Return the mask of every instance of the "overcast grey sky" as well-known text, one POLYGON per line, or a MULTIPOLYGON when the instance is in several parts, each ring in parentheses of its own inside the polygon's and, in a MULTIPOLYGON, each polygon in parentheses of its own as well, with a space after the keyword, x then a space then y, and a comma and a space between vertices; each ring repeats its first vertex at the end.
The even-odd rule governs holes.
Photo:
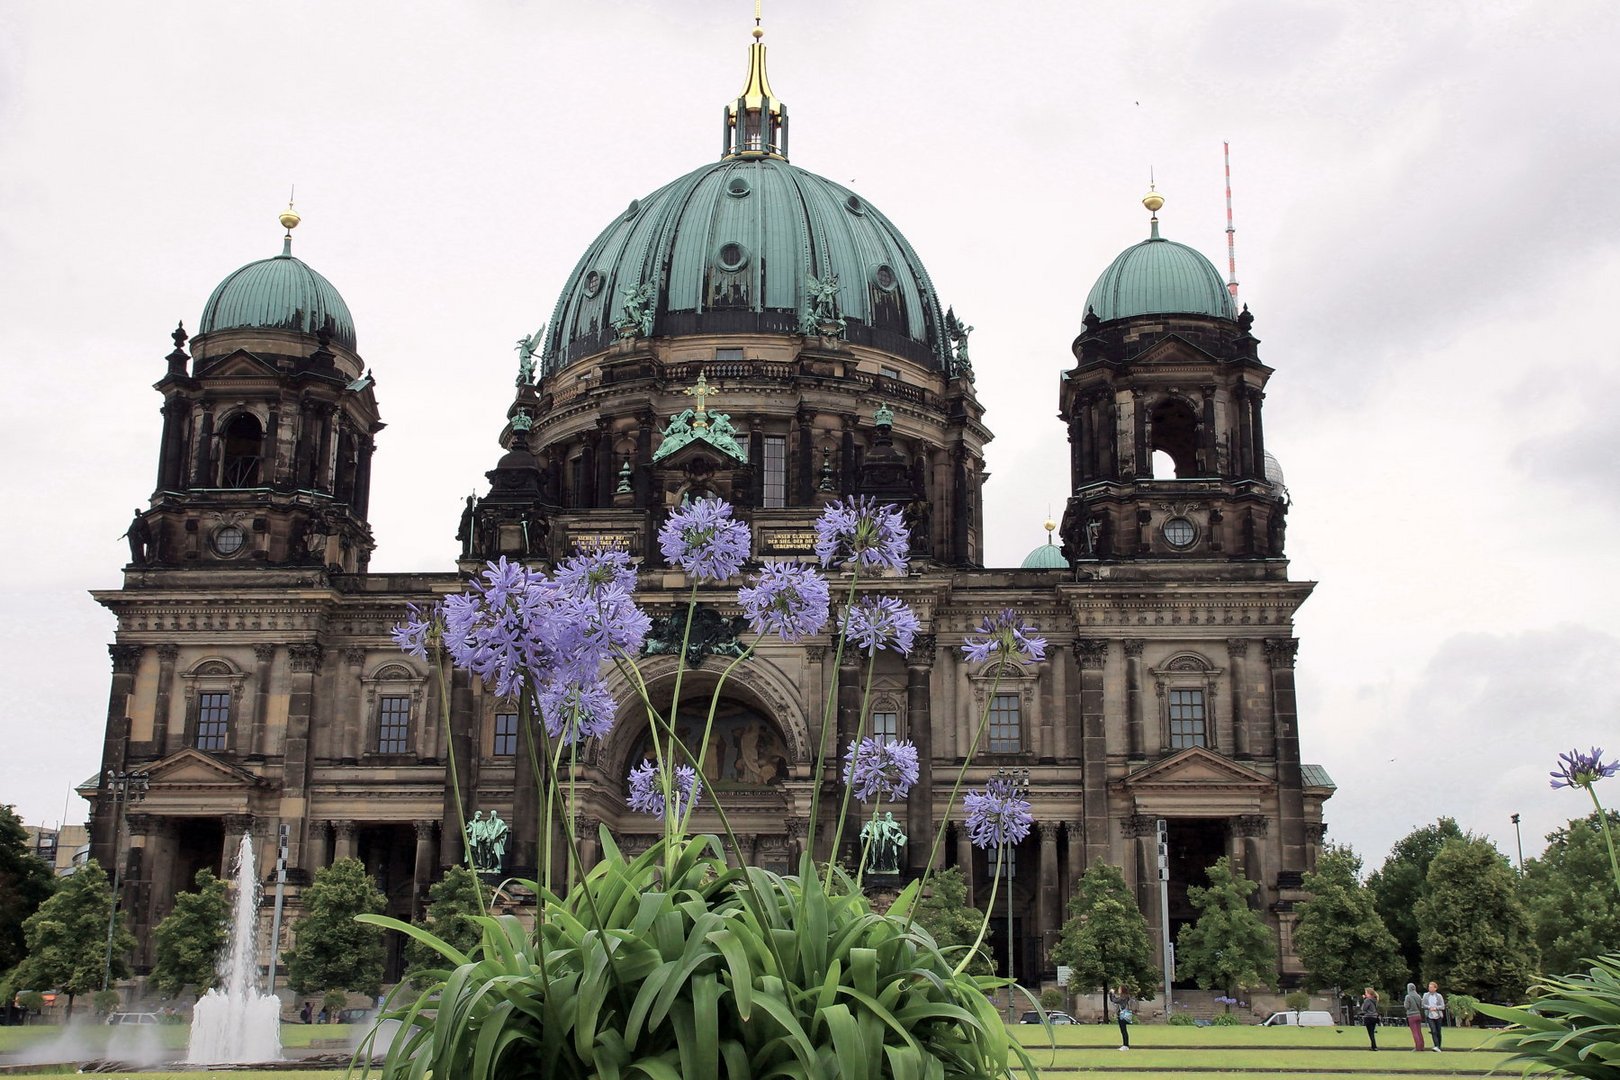
MULTIPOLYGON (((1377 866, 1395 839, 1445 813, 1512 852, 1511 812, 1523 813, 1525 848, 1588 806, 1545 782, 1557 751, 1598 742, 1620 753, 1612 696, 1620 649, 1613 618, 1620 495, 1612 447, 1620 373, 1609 317, 1620 289, 1620 232, 1609 182, 1620 173, 1620 29, 1612 2, 1315 3, 1310 1, 986 4, 969 0, 768 0, 765 13, 772 85, 791 108, 793 163, 858 189, 911 239, 945 300, 977 328, 972 348, 993 442, 986 514, 990 562, 1018 563, 1066 497, 1067 465, 1056 391, 1092 280, 1147 228, 1139 201, 1151 167, 1166 198, 1163 231, 1225 265, 1221 140, 1231 140, 1240 281, 1270 366, 1266 434, 1295 498, 1288 535, 1293 577, 1321 582, 1298 620, 1303 750, 1338 781, 1328 832, 1377 866)), ((80 4, 19 0, 0 8, 0 353, 3 359, 4 667, 0 671, 0 796, 34 823, 84 818, 70 787, 97 769, 114 624, 85 591, 117 586, 131 506, 144 505, 155 478, 160 377, 176 320, 192 328, 213 285, 239 265, 280 251, 275 215, 298 185, 297 252, 347 298, 389 428, 380 437, 373 504, 378 569, 449 570, 459 503, 492 465, 513 375, 512 341, 540 327, 583 248, 627 202, 718 156, 720 107, 741 86, 752 13, 748 2, 80 4)))

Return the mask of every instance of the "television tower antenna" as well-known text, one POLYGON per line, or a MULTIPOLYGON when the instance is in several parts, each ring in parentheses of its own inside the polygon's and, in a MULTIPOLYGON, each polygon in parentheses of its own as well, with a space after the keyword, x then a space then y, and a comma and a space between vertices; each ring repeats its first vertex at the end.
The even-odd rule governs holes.
POLYGON ((1235 305, 1238 299, 1239 285, 1235 270, 1235 231, 1233 223, 1229 142, 1223 140, 1223 153, 1225 174, 1226 222, 1226 232, 1228 251, 1229 275, 1227 285, 1227 289, 1235 305))

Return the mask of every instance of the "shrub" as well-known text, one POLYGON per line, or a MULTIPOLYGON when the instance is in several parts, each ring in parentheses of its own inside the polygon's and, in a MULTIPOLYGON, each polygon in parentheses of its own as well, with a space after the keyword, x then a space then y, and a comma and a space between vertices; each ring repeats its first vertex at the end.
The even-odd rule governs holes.
POLYGON ((1049 1011, 1062 1009, 1065 1003, 1065 994, 1060 990, 1053 987, 1048 987, 1041 992, 1039 1000, 1042 1008, 1049 1011))
POLYGON ((92 1004, 95 1011, 98 1015, 104 1016, 116 1010, 120 1003, 120 995, 115 989, 97 990, 92 996, 92 1004))
POLYGON ((1465 994, 1450 994, 1446 1000, 1447 1009, 1454 1017, 1459 1025, 1469 1025, 1477 1014, 1479 1001, 1476 997, 1465 994))
POLYGON ((1215 1017, 1212 1022, 1212 1026, 1240 1026, 1243 1022, 1236 1014, 1224 1013, 1215 1017))
POLYGON ((1168 1023, 1173 1026, 1197 1026, 1194 1018, 1189 1015, 1182 1013, 1178 1013, 1171 1016, 1168 1023))

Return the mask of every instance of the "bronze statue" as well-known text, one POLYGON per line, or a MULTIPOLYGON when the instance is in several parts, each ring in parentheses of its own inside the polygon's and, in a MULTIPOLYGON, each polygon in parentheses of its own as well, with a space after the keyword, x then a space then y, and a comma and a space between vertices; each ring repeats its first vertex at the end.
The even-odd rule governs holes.
POLYGON ((133 512, 133 519, 124 536, 128 538, 131 564, 144 566, 154 555, 151 530, 138 507, 133 512))
POLYGON ((874 817, 863 826, 860 837, 869 844, 866 869, 875 874, 898 874, 900 870, 900 856, 909 838, 891 811, 885 811, 882 815, 874 817))
POLYGON ((532 335, 519 339, 515 346, 520 355, 519 371, 515 385, 519 388, 533 384, 534 378, 534 355, 538 350, 545 332, 545 325, 532 335))

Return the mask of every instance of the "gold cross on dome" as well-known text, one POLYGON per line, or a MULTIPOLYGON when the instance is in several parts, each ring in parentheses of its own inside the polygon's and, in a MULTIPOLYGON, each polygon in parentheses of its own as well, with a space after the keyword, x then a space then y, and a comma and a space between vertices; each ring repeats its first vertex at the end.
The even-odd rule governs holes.
POLYGON ((684 395, 694 397, 696 401, 695 413, 692 423, 694 429, 702 430, 708 427, 707 411, 705 402, 708 397, 718 396, 721 391, 708 385, 705 373, 700 371, 695 386, 682 391, 684 395))

